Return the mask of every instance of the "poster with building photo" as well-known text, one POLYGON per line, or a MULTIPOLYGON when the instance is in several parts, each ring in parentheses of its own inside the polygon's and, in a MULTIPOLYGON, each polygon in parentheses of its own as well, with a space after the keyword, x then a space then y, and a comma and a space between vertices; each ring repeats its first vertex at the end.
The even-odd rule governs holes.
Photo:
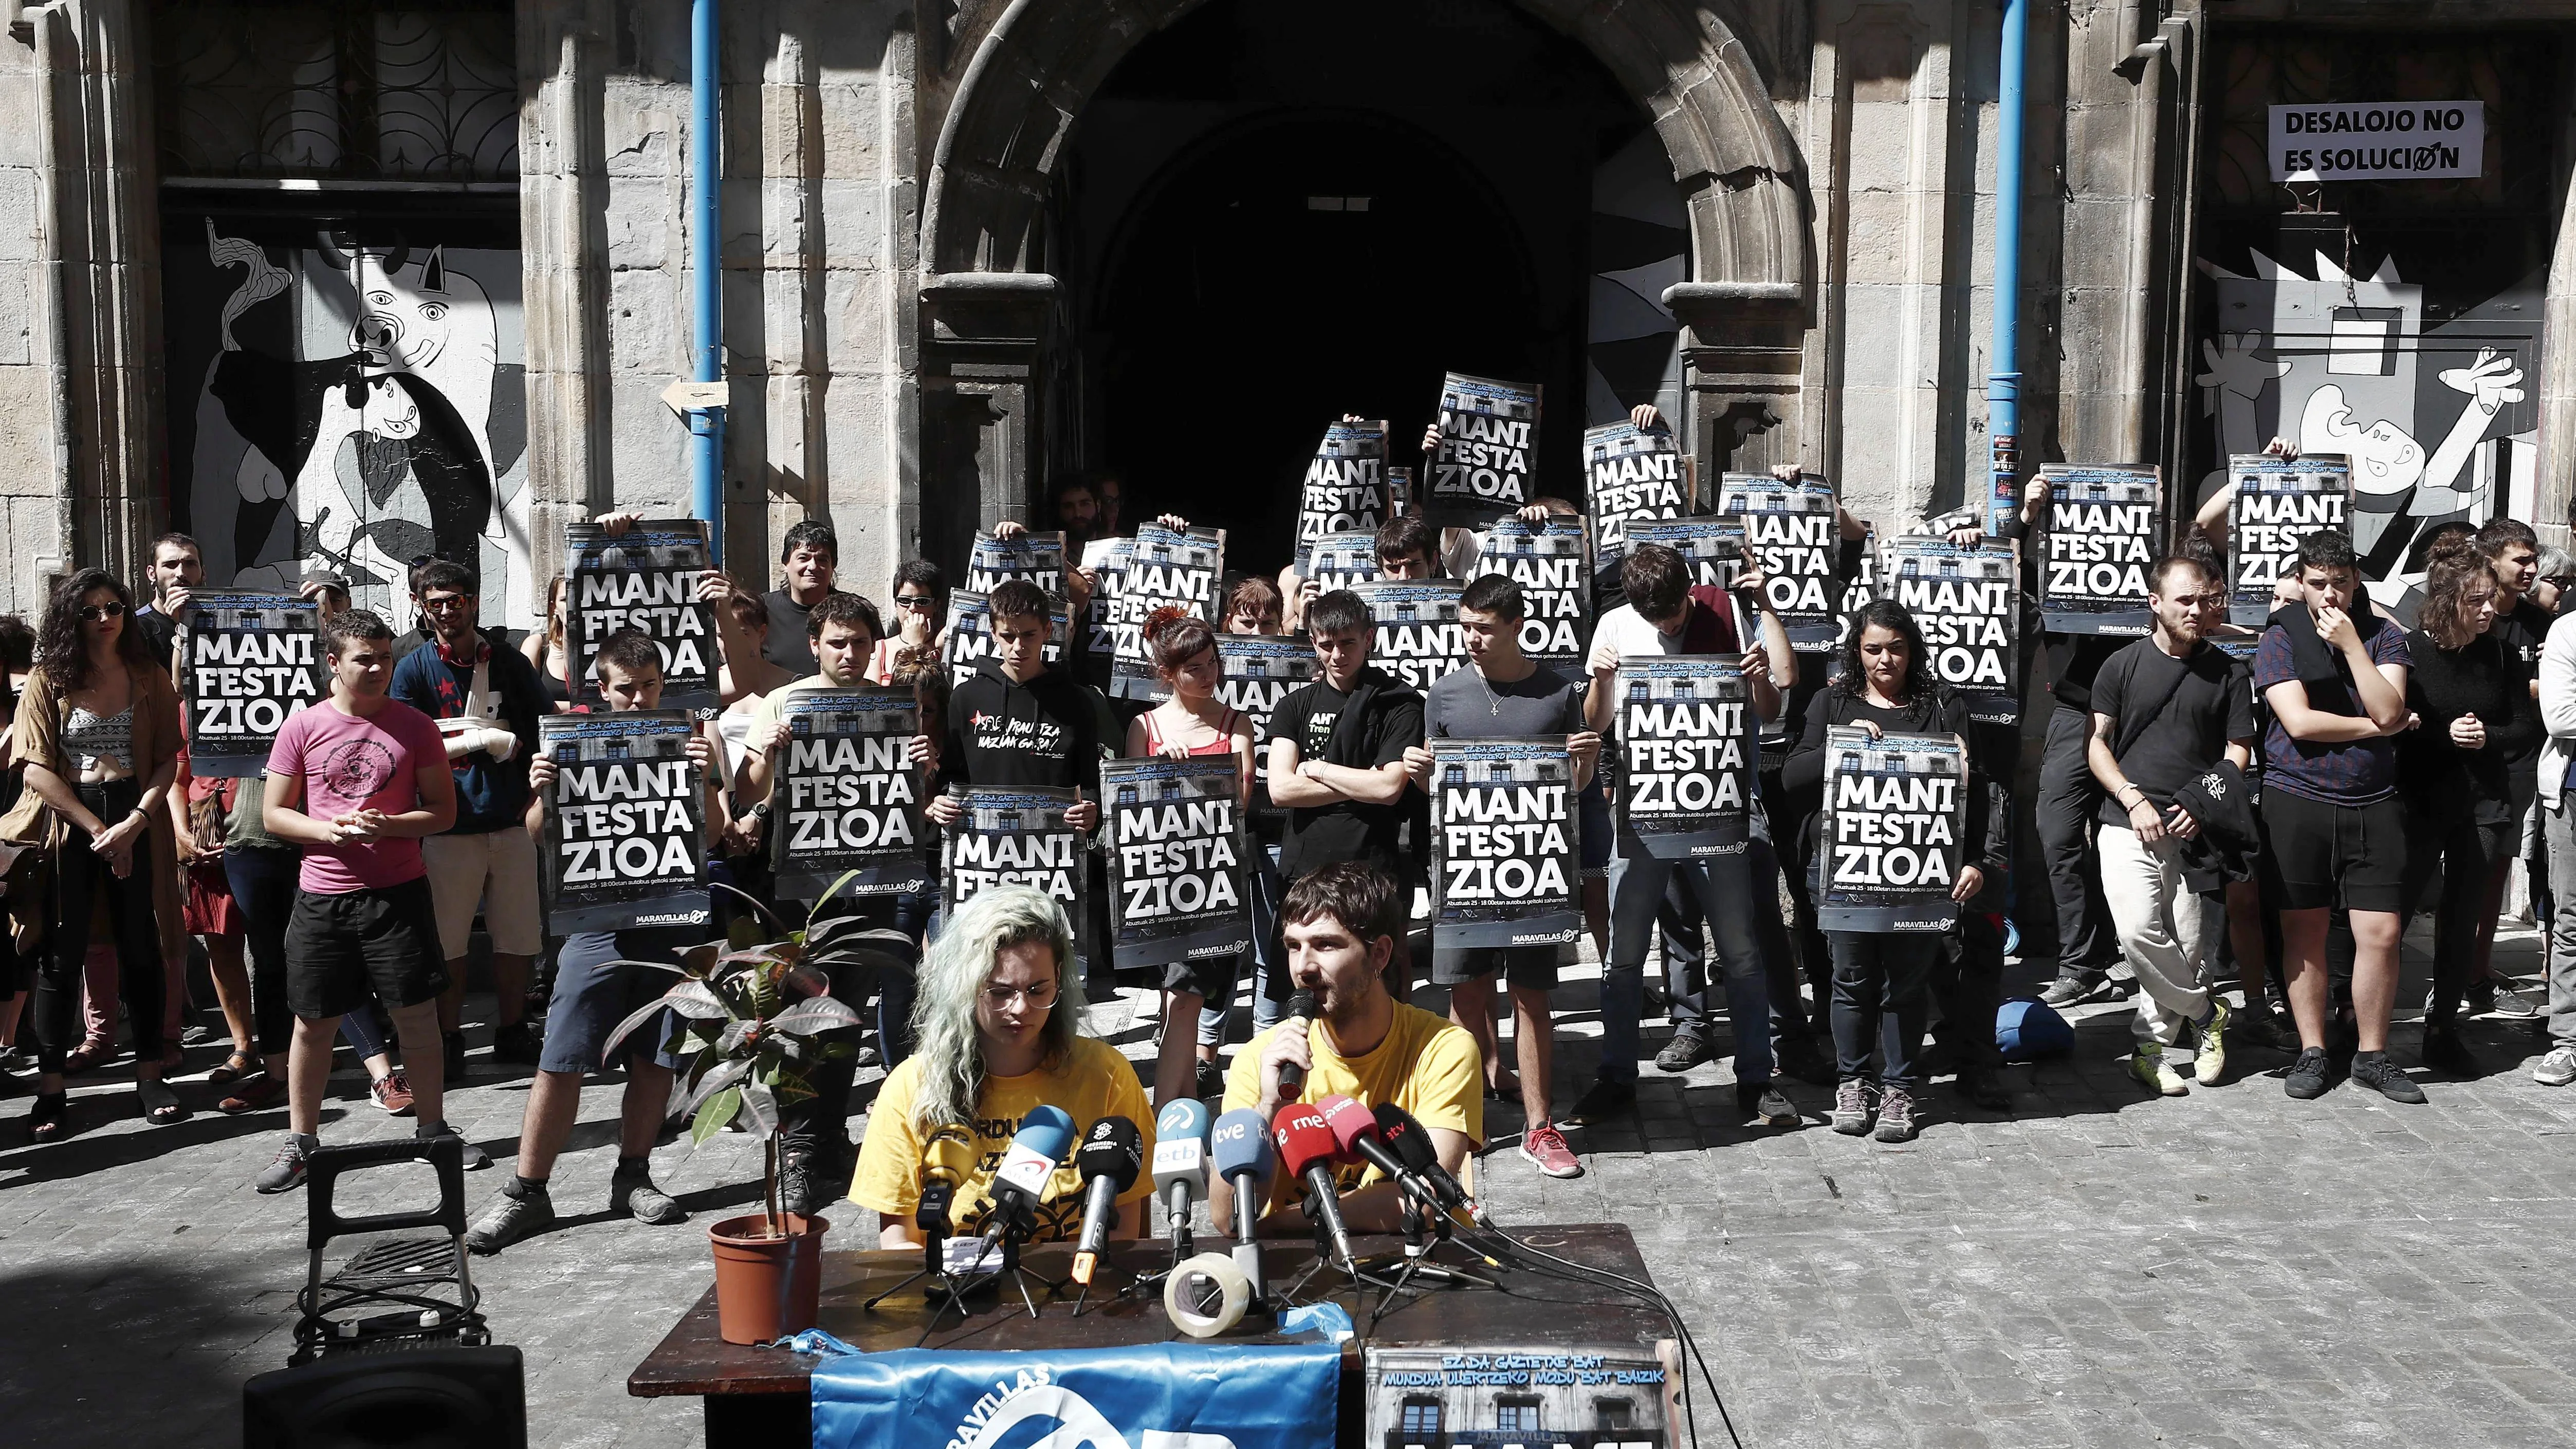
POLYGON ((2017 540, 1983 537, 1973 544, 1955 544, 1942 536, 1905 535, 1895 539, 1888 561, 1890 596, 1912 613, 1923 635, 1928 664, 1935 675, 1963 696, 1973 721, 2011 725, 2019 720, 2021 707, 2019 557, 2017 540))
POLYGON ((1173 760, 1162 758, 1102 761, 1101 787, 1113 901, 1113 960, 1119 969, 1152 967, 1174 962, 1232 958, 1251 947, 1247 860, 1248 841, 1234 755, 1173 760))
POLYGON ((926 889, 930 838, 924 811, 926 771, 909 760, 910 741, 922 731, 918 702, 911 688, 863 687, 796 691, 780 695, 780 713, 791 734, 777 768, 768 833, 778 895, 811 903, 849 872, 858 872, 840 895, 864 898, 926 889))
POLYGON ((2048 517, 2041 543, 2041 606, 2047 630, 2060 633, 2142 636, 2152 631, 2152 614, 2147 602, 2147 570, 2161 550, 2163 512, 2160 473, 2155 467, 2047 464, 2039 472, 2049 485, 2048 517))
POLYGON ((1580 873, 1572 785, 1573 767, 1564 736, 1526 738, 1438 739, 1427 741, 1434 757, 1432 781, 1433 930, 1436 949, 1561 945, 1576 940, 1581 928, 1580 873))
POLYGON ((1300 577, 1314 580, 1322 592, 1346 589, 1378 577, 1375 532, 1354 530, 1327 534, 1318 538, 1300 569, 1300 577))
POLYGON ((1385 471, 1390 517, 1402 516, 1412 511, 1416 504, 1415 470, 1409 467, 1388 466, 1385 471))
POLYGON ((1078 650, 1082 657, 1084 677, 1093 687, 1108 690, 1119 625, 1128 618, 1122 596, 1127 564, 1133 555, 1135 541, 1131 536, 1086 541, 1080 566, 1093 575, 1094 584, 1085 618, 1073 621, 1079 631, 1078 650))
POLYGON ((1572 1347, 1563 1342, 1471 1340, 1420 1346, 1370 1342, 1362 1350, 1365 1432, 1353 1442, 1378 1449, 1437 1446, 1465 1449, 1522 1444, 1532 1449, 1680 1449, 1686 1442, 1678 1393, 1681 1344, 1670 1338, 1572 1347))
POLYGON ((1429 462, 1421 499, 1429 522, 1438 527, 1484 528, 1534 501, 1530 485, 1535 462, 1541 390, 1537 385, 1514 383, 1450 373, 1444 377, 1438 417, 1440 447, 1429 462))
POLYGON ((687 757, 687 744, 698 726, 687 710, 549 714, 541 718, 538 748, 554 763, 555 779, 546 811, 542 862, 550 931, 559 934, 661 926, 704 925, 712 919, 705 875, 704 804, 700 771, 687 757))
POLYGON ((718 652, 713 606, 696 598, 699 578, 710 567, 707 524, 693 520, 638 521, 613 537, 599 523, 566 524, 567 549, 566 627, 570 682, 576 702, 599 706, 600 696, 592 665, 600 643, 622 628, 638 628, 659 646, 664 665, 663 708, 711 712, 720 705, 718 652))
POLYGON ((1592 526, 1599 607, 1605 610, 1622 602, 1619 572, 1628 548, 1628 528, 1634 521, 1684 518, 1692 510, 1691 479, 1676 439, 1668 430, 1641 430, 1625 420, 1586 430, 1583 441, 1587 514, 1592 526))
POLYGON ((1301 488, 1295 562, 1302 575, 1316 540, 1328 534, 1360 530, 1373 534, 1392 514, 1385 477, 1386 425, 1383 421, 1331 424, 1308 467, 1301 488))
POLYGON ((1824 478, 1804 473, 1794 483, 1767 475, 1727 473, 1721 481, 1719 513, 1742 521, 1748 551, 1763 569, 1767 599, 1781 620, 1793 650, 1820 654, 1831 648, 1836 634, 1837 581, 1835 575, 1840 542, 1835 495, 1824 478))
POLYGON ((1066 600, 1064 535, 1059 531, 1027 533, 1004 540, 987 531, 977 533, 972 545, 965 588, 969 592, 988 595, 1002 583, 1016 579, 1033 583, 1059 604, 1066 600))
POLYGON ((1723 516, 1696 516, 1667 520, 1634 520, 1627 526, 1627 543, 1630 550, 1649 544, 1670 548, 1680 554, 1689 568, 1691 585, 1732 589, 1746 559, 1746 537, 1743 519, 1723 516))
POLYGON ((2258 454, 2231 456, 2228 476, 2236 491, 2229 509, 2229 621, 2259 629, 2275 609, 2274 591, 2279 581, 2293 572, 2299 543, 2310 534, 2327 529, 2347 529, 2352 480, 2349 455, 2320 454, 2289 458, 2258 454))
POLYGON ((1121 574, 1120 601, 1113 627, 1113 655, 1108 693, 1114 697, 1151 701, 1168 696, 1143 639, 1143 624, 1158 608, 1177 608, 1214 625, 1220 618, 1219 584, 1223 570, 1224 530, 1213 528, 1173 529, 1150 523, 1139 528, 1121 574))
POLYGON ((319 698, 326 687, 317 604, 287 595, 195 590, 178 635, 190 770, 198 778, 247 778, 263 774, 280 727, 299 708, 319 698))
POLYGON ((1215 638, 1222 672, 1217 697, 1249 718, 1254 730, 1256 790, 1266 792, 1270 721, 1284 694, 1314 679, 1318 663, 1305 635, 1285 636, 1220 634, 1215 638))
POLYGON ((1657 858, 1686 859, 1742 852, 1748 838, 1755 765, 1745 722, 1751 699, 1738 656, 1671 655, 1622 659, 1613 683, 1621 789, 1618 798, 1623 825, 1657 858))
POLYGON ((1962 869, 1968 783, 1966 746, 1959 736, 1889 732, 1877 738, 1856 727, 1835 726, 1828 730, 1823 806, 1819 818, 1817 913, 1820 930, 1870 932, 1945 932, 1956 920, 1959 908, 1949 897, 1962 869))
MULTIPOLYGON (((985 594, 963 591, 951 592, 943 660, 949 671, 953 688, 975 676, 983 661, 997 657, 997 646, 992 631, 988 598, 985 594)), ((1049 667, 1062 665, 1067 651, 1068 621, 1066 610, 1060 605, 1051 608, 1049 636, 1041 655, 1049 667)))
POLYGON ((1530 658, 1577 674, 1582 670, 1590 637, 1590 575, 1584 525, 1580 517, 1552 514, 1535 526, 1516 517, 1499 520, 1483 537, 1473 574, 1500 574, 1521 585, 1525 609, 1519 644, 1530 658))
POLYGON ((1374 625, 1370 663, 1418 693, 1467 662, 1463 634, 1458 618, 1458 604, 1464 585, 1456 580, 1376 580, 1360 584, 1353 590, 1368 608, 1374 625))
POLYGON ((999 886, 1019 885, 1037 889, 1062 905, 1079 933, 1086 918, 1084 903, 1086 887, 1083 834, 1065 821, 1065 813, 1082 798, 1076 789, 1031 788, 954 790, 963 812, 958 822, 943 832, 942 883, 944 904, 949 913, 978 893, 999 886))

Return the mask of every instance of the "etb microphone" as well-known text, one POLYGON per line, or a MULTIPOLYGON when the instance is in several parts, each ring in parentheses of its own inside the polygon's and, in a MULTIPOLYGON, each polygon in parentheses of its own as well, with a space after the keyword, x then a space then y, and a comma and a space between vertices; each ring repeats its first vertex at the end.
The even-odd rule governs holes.
POLYGON ((1181 1098, 1166 1105, 1156 1119, 1157 1142, 1152 1161, 1154 1190, 1167 1212, 1167 1229, 1176 1263, 1192 1255, 1194 1249, 1191 1220, 1192 1206, 1206 1195, 1211 1116, 1204 1103, 1194 1098, 1181 1098))
POLYGON ((1308 1104, 1290 1103, 1283 1106, 1273 1121, 1271 1134, 1285 1171, 1306 1183, 1314 1217, 1322 1227, 1341 1264, 1347 1268, 1354 1260, 1348 1232, 1338 1207, 1338 1190, 1331 1169, 1341 1156, 1339 1145, 1320 1111, 1308 1104))
POLYGON ((1236 1263, 1251 1282, 1254 1301, 1267 1299, 1256 1236, 1261 1207, 1267 1200, 1276 1166, 1275 1152, 1265 1120, 1257 1110, 1245 1107, 1222 1115, 1213 1125, 1210 1140, 1211 1163, 1217 1176, 1231 1185, 1234 1194, 1233 1231, 1238 1243, 1232 1252, 1236 1263))
POLYGON ((1134 1185, 1144 1162, 1141 1135, 1135 1123, 1121 1115, 1096 1120, 1073 1160, 1085 1184, 1085 1211, 1071 1274, 1077 1282, 1088 1286, 1116 1212, 1116 1198, 1134 1185))
POLYGON ((1042 1105, 1027 1112, 998 1169, 990 1190, 995 1214, 983 1235, 987 1243, 1015 1229, 1022 1238, 1035 1230, 1035 1209, 1042 1202, 1054 1172, 1064 1161, 1073 1141, 1075 1124, 1069 1114, 1054 1106, 1042 1105))
MULTIPOLYGON (((1318 1013, 1317 998, 1312 990, 1300 989, 1291 995, 1284 1007, 1284 1018, 1278 1030, 1310 1033, 1312 1023, 1318 1013)), ((1291 1063, 1279 1067, 1278 1080, 1283 1099, 1293 1100, 1302 1094, 1307 1069, 1291 1063)))

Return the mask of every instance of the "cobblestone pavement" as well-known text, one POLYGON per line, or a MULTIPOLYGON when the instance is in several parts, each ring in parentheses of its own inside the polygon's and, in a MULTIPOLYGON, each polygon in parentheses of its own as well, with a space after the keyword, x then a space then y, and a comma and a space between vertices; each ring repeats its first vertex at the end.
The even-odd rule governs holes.
MULTIPOLYGON (((1632 1223, 1657 1279, 1687 1312, 1748 1446, 2280 1445, 2535 1446, 2576 1442, 2576 1380, 2561 1338, 2565 1294, 2546 1269, 2576 1237, 2576 1094, 2529 1081, 2540 1040, 2527 1022, 2488 1016, 2468 1030, 2489 1074, 2473 1082, 2429 1081, 2430 1104, 2405 1109, 2342 1085, 2316 1103, 2289 1102, 2271 1076, 2283 1057, 2242 1052, 2228 1082, 2179 1100, 2151 1100, 2125 1076, 2126 1006, 2089 1008, 2073 1058, 2013 1071, 2014 1110, 1979 1114, 1936 1089, 1931 1124, 1917 1143, 1889 1147, 1824 1130, 1825 1089, 1791 1085, 1811 1125, 1773 1134, 1740 1125, 1723 1063, 1647 1081, 1634 1119, 1573 1134, 1592 1170, 1574 1182, 1543 1180, 1511 1150, 1515 1119, 1497 1106, 1480 1187, 1501 1222, 1611 1220, 1632 1223)), ((235 1444, 241 1380, 282 1364, 303 1262, 301 1197, 258 1198, 248 1184, 282 1132, 282 1113, 145 1127, 120 1066, 93 1076, 74 1102, 81 1136, 46 1150, 24 1145, 25 1079, 0 1103, 0 1443, 53 1446, 235 1444)), ((657 1151, 656 1174, 695 1214, 691 1227, 656 1229, 604 1216, 618 1089, 589 1089, 580 1131, 555 1180, 565 1227, 477 1265, 497 1335, 527 1351, 532 1444, 649 1446, 696 1442, 696 1401, 628 1398, 625 1375, 709 1281, 703 1224, 754 1199, 757 1154, 740 1136, 657 1151)), ((528 1078, 481 1053, 450 1115, 499 1162, 468 1182, 476 1209, 495 1191, 514 1146, 528 1078)), ((1560 1101, 1589 1081, 1591 971, 1565 988, 1560 1101)), ((409 1129, 373 1109, 355 1072, 340 1077, 326 1138, 345 1142, 409 1129)), ((1101 1008, 1094 1025, 1142 1056, 1152 997, 1136 993, 1101 1008)), ((2533 936, 2508 931, 2498 960, 2528 982, 2538 969, 2533 936)), ((857 1241, 865 1215, 844 1203, 839 1240, 857 1241)), ((1726 1442, 1703 1398, 1702 1443, 1726 1442)), ((198 1083, 182 1092, 203 1109, 220 1093, 198 1083)), ((2410 1062, 2416 1031, 2401 1026, 2396 1050, 2410 1062)))

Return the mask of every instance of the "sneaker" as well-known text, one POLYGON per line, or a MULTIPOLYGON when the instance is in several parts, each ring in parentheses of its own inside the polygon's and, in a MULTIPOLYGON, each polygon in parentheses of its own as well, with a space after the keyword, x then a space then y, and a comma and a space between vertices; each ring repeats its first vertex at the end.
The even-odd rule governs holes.
POLYGON ((393 1071, 371 1083, 369 1091, 377 1106, 389 1115, 400 1117, 412 1115, 414 1099, 404 1072, 393 1071))
POLYGON ((1782 1035, 1775 1047, 1775 1058, 1782 1073, 1813 1085, 1831 1085, 1837 1080, 1838 1072, 1836 1064, 1811 1035, 1782 1035))
POLYGON ((2212 1014, 2199 1027, 2198 1049, 2194 1062, 2194 1078, 2201 1086, 2214 1086, 2222 1078, 2226 1064, 2225 1040, 2231 1013, 2225 1001, 2213 994, 2211 998, 2212 1014))
POLYGON ((1883 1143, 1900 1143, 1913 1140, 1919 1132, 1916 1100, 1902 1088, 1884 1088, 1882 1092, 1874 1139, 1883 1143))
POLYGON ((857 1049, 853 1059, 855 1067, 862 1068, 876 1067, 882 1063, 882 1055, 874 1044, 862 1043, 857 1049))
POLYGON ((2469 1006, 2465 1009, 2474 1014, 2490 1013, 2507 1017, 2527 1019, 2540 1015, 2539 1008, 2529 996, 2514 988, 2503 977, 2490 977, 2471 985, 2468 991, 2469 1006))
POLYGON ((273 1160, 254 1177, 254 1186, 259 1193, 271 1195, 287 1191, 305 1184, 309 1156, 319 1145, 318 1140, 290 1132, 285 1137, 273 1160))
POLYGON ((514 1177, 503 1185, 502 1194, 468 1230, 464 1242, 474 1253, 488 1255, 552 1227, 557 1217, 546 1186, 526 1184, 514 1177))
POLYGON ((491 1164, 489 1155, 484 1149, 470 1139, 464 1139, 455 1127, 446 1123, 435 1124, 435 1131, 426 1130, 415 1133, 417 1137, 428 1138, 439 1136, 456 1137, 461 1143, 462 1168, 466 1171, 477 1171, 487 1169, 491 1164))
POLYGON ((1845 1135, 1860 1136, 1869 1132, 1872 1117, 1870 1084, 1858 1078, 1842 1081, 1837 1088, 1835 1102, 1830 1115, 1830 1125, 1835 1132, 1845 1135))
POLYGON ((443 1040, 445 1073, 444 1079, 447 1083, 454 1084, 463 1082, 467 1074, 467 1046, 462 1032, 444 1033, 443 1040))
POLYGON ((1226 1090, 1225 1072, 1218 1064, 1202 1059, 1195 1066, 1194 1095, 1201 1099, 1222 1099, 1226 1090))
POLYGON ((2154 1042, 2144 1042, 2135 1047, 2128 1071, 2139 1082, 2166 1097, 2188 1096, 2189 1085, 2165 1060, 2162 1046, 2154 1042))
POLYGON ((2043 990, 2040 996, 2042 1002, 2053 1007, 2062 1007, 2082 1002, 2100 991, 2105 984, 2105 974, 2098 971, 2080 971, 2071 973, 2062 973, 2043 990))
POLYGON ((1633 1082, 1603 1078, 1596 1081, 1559 1121, 1559 1125, 1598 1125, 1633 1110, 1637 1091, 1633 1082))
POLYGON ((2419 1104, 2428 1100, 2421 1088, 2390 1061, 2385 1052, 2356 1052, 2350 1071, 2351 1078, 2355 1083, 2374 1089, 2390 1101, 2408 1104, 2419 1104))
POLYGON ((2014 1095, 1994 1071, 1982 1066, 1968 1066, 1957 1073, 1953 1089, 1978 1109, 1991 1112, 2003 1112, 2012 1110, 2014 1095))
POLYGON ((2267 1003, 2256 1002, 2241 1010, 2231 1010, 2227 1034, 2239 1045, 2295 1053, 2299 1048, 2299 1039, 2294 1025, 2267 1003))
POLYGON ((2537 1083, 2550 1086, 2564 1086, 2576 1082, 2576 1043, 2563 1043, 2554 1047, 2533 1069, 2532 1078, 2537 1083))
POLYGON ((1771 1082, 1765 1082, 1739 1084, 1737 1091, 1738 1110, 1745 1116, 1758 1119, 1760 1125, 1776 1128, 1798 1127, 1803 1120, 1796 1107, 1771 1082))
POLYGON ((688 1217, 686 1210, 652 1182, 648 1171, 629 1171, 621 1169, 612 1175, 610 1210, 612 1214, 628 1216, 650 1225, 667 1225, 685 1222, 688 1217))
POLYGON ((1522 1136, 1518 1154, 1548 1177, 1563 1179, 1580 1177, 1584 1169, 1570 1149, 1560 1130, 1553 1123, 1541 1122, 1529 1127, 1522 1136))
POLYGON ((495 1060, 520 1065, 534 1065, 540 1060, 540 1041, 538 1035, 526 1020, 495 1028, 492 1051, 495 1060))
POLYGON ((2444 1075, 2459 1078, 2474 1078, 2483 1075, 2478 1059, 2461 1040, 2455 1029, 2428 1027, 2424 1031, 2420 1056, 2425 1066, 2444 1075))
POLYGON ((1655 1059, 1657 1069, 1669 1073, 1681 1073, 1713 1058, 1713 1053, 1705 1038, 1696 1030, 1685 1028, 1677 1031, 1655 1059))
POLYGON ((2324 1048, 2304 1048, 2283 1079, 2287 1095, 2295 1099, 2307 1100, 2323 1096, 2330 1084, 2330 1059, 2324 1048))

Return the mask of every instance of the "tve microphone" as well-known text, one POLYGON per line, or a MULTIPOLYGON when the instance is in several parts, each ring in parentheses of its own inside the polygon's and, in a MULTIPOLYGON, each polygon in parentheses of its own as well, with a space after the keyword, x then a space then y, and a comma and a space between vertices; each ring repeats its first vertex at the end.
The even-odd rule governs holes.
POLYGON ((1192 1206, 1207 1193, 1207 1144, 1211 1129, 1211 1115, 1203 1102, 1187 1097, 1166 1104, 1156 1119, 1157 1142, 1152 1161, 1154 1190, 1167 1211, 1167 1229, 1177 1263, 1194 1253, 1191 1219, 1192 1206))
POLYGON ((1316 1103, 1345 1160, 1365 1161, 1390 1180, 1397 1181, 1425 1197, 1433 1196, 1433 1190, 1415 1176, 1413 1169, 1384 1140, 1376 1117, 1369 1109, 1346 1095, 1329 1095, 1316 1103))
POLYGON ((1225 1114, 1214 1122, 1210 1140, 1212 1164, 1217 1177, 1230 1184, 1234 1193, 1233 1230, 1238 1241, 1233 1250, 1234 1261, 1250 1280, 1252 1301, 1261 1302, 1268 1298, 1256 1232, 1262 1207, 1267 1202, 1276 1165, 1275 1151, 1264 1118, 1256 1109, 1242 1108, 1225 1114))
POLYGON ((1392 1103, 1380 1104, 1373 1113, 1381 1135, 1410 1172, 1433 1189, 1443 1209, 1465 1209, 1480 1223, 1485 1221, 1483 1210, 1466 1193, 1460 1182, 1441 1165, 1426 1129, 1410 1113, 1392 1103))
POLYGON ((1073 1161, 1085 1184, 1085 1211, 1072 1271, 1075 1281, 1088 1286, 1116 1212, 1116 1199, 1135 1184, 1143 1164, 1142 1136, 1134 1122, 1122 1116, 1109 1116, 1094 1122, 1073 1161))
POLYGON ((1319 1110, 1308 1104, 1290 1103, 1283 1106, 1272 1122, 1272 1140, 1278 1149, 1282 1166, 1291 1176, 1305 1181, 1314 1217, 1321 1223, 1340 1262, 1346 1267, 1354 1260, 1348 1232, 1338 1207, 1338 1188, 1331 1169, 1340 1156, 1340 1146, 1319 1110))
POLYGON ((1042 1201, 1056 1168, 1062 1164, 1072 1144, 1075 1124, 1069 1114, 1053 1106, 1042 1105, 1027 1112, 998 1169, 990 1190, 995 1211, 982 1237, 989 1244, 1015 1227, 1022 1237, 1035 1230, 1035 1210, 1042 1201))
MULTIPOLYGON (((1291 995, 1284 1007, 1284 1017, 1278 1030, 1311 1033, 1312 1023, 1318 1013, 1317 999, 1313 991, 1301 989, 1291 995)), ((1278 1073, 1279 1087, 1284 1100, 1293 1100, 1302 1094, 1306 1073, 1305 1068, 1292 1064, 1282 1064, 1278 1073)), ((1304 1038, 1311 1042, 1311 1035, 1304 1038)))

